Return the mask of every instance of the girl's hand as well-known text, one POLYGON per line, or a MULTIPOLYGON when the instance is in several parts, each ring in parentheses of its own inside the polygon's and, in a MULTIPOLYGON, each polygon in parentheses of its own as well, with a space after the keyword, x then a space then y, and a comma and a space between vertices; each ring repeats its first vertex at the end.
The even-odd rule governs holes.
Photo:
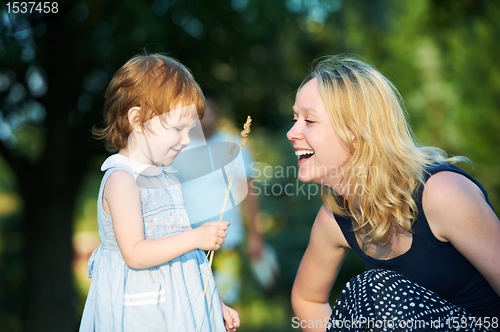
POLYGON ((226 330, 229 332, 233 332, 237 330, 240 326, 240 320, 239 315, 237 311, 227 306, 221 301, 223 316, 223 317, 225 324, 226 330))
POLYGON ((197 246, 200 249, 209 251, 212 250, 218 250, 224 242, 224 239, 227 235, 225 231, 231 223, 223 221, 211 221, 205 223, 201 226, 193 230, 198 235, 197 246))

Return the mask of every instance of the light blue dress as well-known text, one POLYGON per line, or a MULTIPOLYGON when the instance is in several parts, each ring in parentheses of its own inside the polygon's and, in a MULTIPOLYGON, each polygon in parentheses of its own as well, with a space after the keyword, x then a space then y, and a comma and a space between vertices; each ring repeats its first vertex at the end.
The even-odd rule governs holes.
POLYGON ((170 167, 163 167, 140 164, 118 153, 108 158, 100 169, 106 171, 101 184, 98 200, 98 217, 99 235, 102 243, 93 253, 88 263, 89 275, 92 279, 80 326, 80 331, 125 332, 151 331, 174 332, 195 332, 198 325, 198 331, 209 332, 225 332, 220 301, 204 252, 199 249, 191 251, 164 264, 152 268, 137 270, 127 266, 117 245, 111 218, 103 209, 102 198, 104 185, 111 172, 118 170, 126 171, 134 176, 139 186, 144 227, 144 236, 146 240, 153 240, 174 235, 192 229, 185 211, 179 181, 171 174, 176 171, 170 167))

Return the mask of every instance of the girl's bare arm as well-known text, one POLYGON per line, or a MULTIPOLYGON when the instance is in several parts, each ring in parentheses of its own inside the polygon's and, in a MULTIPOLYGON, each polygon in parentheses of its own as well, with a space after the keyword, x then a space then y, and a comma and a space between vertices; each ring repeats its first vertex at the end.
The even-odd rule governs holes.
POLYGON ((195 229, 157 240, 144 240, 144 229, 140 197, 140 190, 131 174, 124 171, 115 171, 109 176, 105 185, 103 196, 103 203, 105 211, 111 215, 115 234, 122 256, 129 267, 136 269, 143 269, 163 264, 190 251, 198 248, 205 250, 218 250, 223 242, 229 223, 222 221, 209 222, 195 229))

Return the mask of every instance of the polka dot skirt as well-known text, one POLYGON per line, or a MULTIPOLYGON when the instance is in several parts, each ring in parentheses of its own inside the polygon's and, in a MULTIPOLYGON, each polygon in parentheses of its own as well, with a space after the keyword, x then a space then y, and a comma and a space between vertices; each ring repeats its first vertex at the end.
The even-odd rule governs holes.
POLYGON ((343 289, 334 307, 327 331, 428 331, 458 331, 462 332, 485 331, 495 331, 486 327, 498 326, 498 322, 487 321, 489 326, 485 326, 486 322, 474 317, 461 308, 448 302, 433 292, 407 279, 403 276, 392 271, 384 270, 369 270, 351 279, 343 289))

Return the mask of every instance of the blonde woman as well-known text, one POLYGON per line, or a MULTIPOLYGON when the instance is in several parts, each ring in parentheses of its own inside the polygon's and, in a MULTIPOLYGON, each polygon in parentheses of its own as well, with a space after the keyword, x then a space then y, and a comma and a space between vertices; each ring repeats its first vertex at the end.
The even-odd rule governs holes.
POLYGON ((398 331, 458 331, 486 331, 498 329, 500 310, 500 222, 488 200, 485 190, 474 178, 451 164, 468 159, 461 157, 448 158, 441 149, 417 146, 406 121, 403 103, 397 90, 382 74, 369 65, 351 56, 333 56, 321 59, 299 89, 293 109, 293 126, 287 134, 298 157, 299 180, 324 185, 328 192, 322 196, 324 204, 320 209, 312 227, 310 241, 299 268, 292 292, 292 303, 295 314, 294 323, 305 331, 375 330, 398 331), (346 285, 332 310, 328 302, 329 294, 349 249, 356 250, 369 270, 354 278, 346 285))

